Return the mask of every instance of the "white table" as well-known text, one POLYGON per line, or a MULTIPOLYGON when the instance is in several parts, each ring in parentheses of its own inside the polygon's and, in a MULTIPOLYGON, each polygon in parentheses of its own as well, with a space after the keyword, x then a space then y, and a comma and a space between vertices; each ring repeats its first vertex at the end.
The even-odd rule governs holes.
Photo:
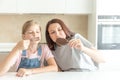
POLYGON ((36 74, 32 75, 23 77, 16 77, 15 75, 16 73, 15 72, 11 72, 7 73, 4 75, 0 77, 0 80, 120 80, 120 71, 111 71, 113 72, 109 71, 105 72, 106 71, 102 72, 104 71, 100 71, 98 72, 51 72, 36 74))

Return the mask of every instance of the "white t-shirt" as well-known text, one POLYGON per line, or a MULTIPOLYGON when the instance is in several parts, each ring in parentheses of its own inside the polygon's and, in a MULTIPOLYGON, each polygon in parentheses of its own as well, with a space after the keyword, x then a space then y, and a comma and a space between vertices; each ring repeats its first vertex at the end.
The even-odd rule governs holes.
MULTIPOLYGON (((52 52, 59 67, 64 71, 95 71, 97 69, 97 65, 88 55, 81 51, 77 49, 73 48, 72 48, 68 45, 62 45, 64 46, 59 47, 61 46, 57 46, 55 51, 52 51, 52 52)), ((88 48, 92 47, 92 44, 87 40, 79 34, 75 34, 73 38, 80 39, 84 46, 88 47, 88 48)))

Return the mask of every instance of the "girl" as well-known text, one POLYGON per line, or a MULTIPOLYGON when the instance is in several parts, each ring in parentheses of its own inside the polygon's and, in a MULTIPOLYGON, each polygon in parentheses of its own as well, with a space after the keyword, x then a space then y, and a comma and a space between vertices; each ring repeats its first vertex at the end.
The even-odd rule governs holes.
POLYGON ((101 57, 99 52, 93 47, 91 43, 79 34, 77 33, 75 33, 69 30, 69 28, 65 25, 63 21, 59 19, 53 19, 49 21, 46 26, 46 40, 49 47, 52 51, 53 54, 56 60, 56 62, 62 71, 94 71, 98 69, 98 63, 104 62, 104 59, 101 57), (61 38, 69 40, 68 44, 62 45, 64 46, 59 46, 59 44, 55 41, 59 38, 61 38))
POLYGON ((2 63, 0 65, 0 75, 2 75, 10 69, 10 67, 14 65, 14 63, 16 63, 15 66, 16 64, 16 68, 17 74, 16 75, 21 77, 25 75, 33 74, 38 73, 52 71, 57 71, 57 66, 53 56, 51 52, 47 46, 48 45, 43 44, 39 44, 41 39, 41 29, 38 23, 32 20, 29 20, 31 21, 27 21, 23 26, 22 31, 22 36, 23 40, 19 41, 17 44, 2 63), (46 66, 44 65, 45 61, 47 62, 48 66, 46 66))

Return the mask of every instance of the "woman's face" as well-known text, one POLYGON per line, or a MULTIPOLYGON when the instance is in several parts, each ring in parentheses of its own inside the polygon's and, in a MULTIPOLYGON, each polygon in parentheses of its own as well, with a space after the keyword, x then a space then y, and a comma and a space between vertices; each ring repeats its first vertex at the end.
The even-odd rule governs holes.
POLYGON ((23 39, 30 40, 32 42, 36 42, 34 43, 38 42, 36 43, 40 42, 41 38, 41 34, 40 30, 39 25, 36 24, 36 25, 31 26, 25 33, 24 35, 23 33, 23 39))
POLYGON ((59 23, 52 23, 54 24, 50 24, 48 30, 50 38, 54 41, 52 42, 56 42, 56 39, 59 38, 64 38, 65 40, 66 36, 66 35, 61 26, 59 23))

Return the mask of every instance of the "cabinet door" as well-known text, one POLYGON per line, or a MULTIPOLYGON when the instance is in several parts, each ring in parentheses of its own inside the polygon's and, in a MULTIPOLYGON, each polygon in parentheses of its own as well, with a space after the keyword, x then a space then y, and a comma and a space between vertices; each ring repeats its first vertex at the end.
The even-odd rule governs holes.
POLYGON ((0 0, 0 13, 16 13, 16 0, 0 0))
POLYGON ((120 13, 120 5, 119 0, 97 0, 97 4, 96 2, 97 8, 97 13, 103 15, 101 14, 105 15, 109 15, 107 14, 112 15, 119 15, 120 13))
POLYGON ((65 5, 65 0, 18 0, 17 3, 18 8, 17 6, 17 12, 20 13, 64 13, 65 5))
POLYGON ((65 12, 68 13, 74 13, 83 14, 87 14, 92 13, 93 4, 92 6, 93 2, 93 0, 66 0, 66 8, 65 12))

